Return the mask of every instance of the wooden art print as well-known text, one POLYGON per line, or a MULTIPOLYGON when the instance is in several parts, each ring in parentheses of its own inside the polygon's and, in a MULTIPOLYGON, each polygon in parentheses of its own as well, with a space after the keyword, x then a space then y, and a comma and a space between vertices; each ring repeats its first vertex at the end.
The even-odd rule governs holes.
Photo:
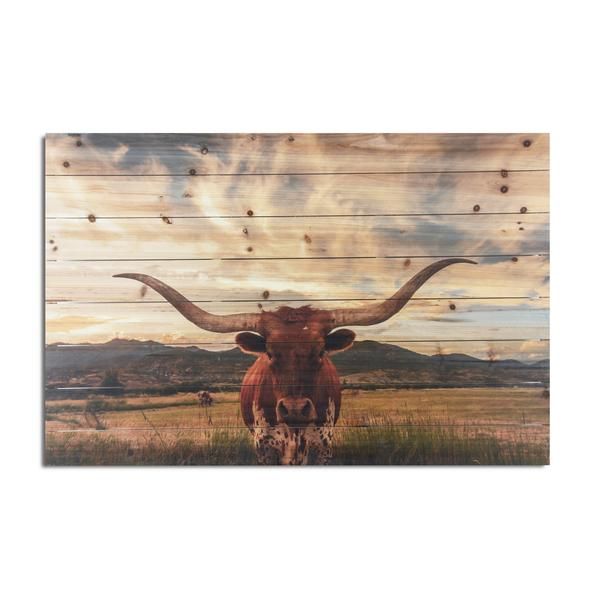
POLYGON ((46 136, 45 220, 46 232, 45 464, 53 465, 255 465, 547 464, 549 453, 549 267, 548 138, 547 134, 54 134, 46 136))

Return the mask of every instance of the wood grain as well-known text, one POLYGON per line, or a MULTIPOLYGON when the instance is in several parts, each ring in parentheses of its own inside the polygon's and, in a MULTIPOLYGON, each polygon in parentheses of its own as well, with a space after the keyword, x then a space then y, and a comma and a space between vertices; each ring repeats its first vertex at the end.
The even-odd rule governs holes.
POLYGON ((234 174, 287 173, 428 172, 526 170, 548 170, 548 134, 269 134, 251 135, 229 134, 88 134, 78 135, 48 134, 46 138, 46 174, 51 175, 189 175, 192 168, 197 175, 212 174, 229 175, 234 174))
POLYGON ((505 173, 451 173, 348 175, 291 175, 226 178, 215 176, 197 177, 93 176, 84 178, 70 177, 46 177, 46 214, 48 218, 67 217, 87 219, 91 214, 97 219, 115 217, 125 218, 134 217, 246 217, 251 210, 255 217, 278 216, 392 214, 430 214, 519 213, 524 207, 529 212, 548 212, 548 173, 543 171, 505 173))
MULTIPOLYGON (((401 312, 379 325, 353 328, 357 340, 393 344, 423 355, 463 355, 458 364, 381 347, 387 358, 370 365, 358 354, 342 374, 344 402, 336 436, 356 427, 410 427, 460 428, 459 439, 499 439, 503 446, 547 445, 549 364, 549 135, 523 134, 53 134, 46 136, 45 219, 46 433, 56 461, 78 463, 84 454, 120 441, 128 445, 126 461, 138 461, 140 445, 205 444, 217 429, 245 430, 238 405, 246 356, 209 352, 234 349, 236 333, 220 334, 198 329, 151 289, 135 280, 112 277, 120 273, 145 273, 164 281, 206 310, 218 314, 272 310, 282 305, 322 308, 354 307, 387 299, 411 277, 436 260, 449 257, 473 258, 478 264, 453 264, 426 282, 401 312), (112 398, 102 357, 131 393, 112 398), (197 390, 208 386, 217 391, 211 410, 198 407, 197 390), (140 345, 140 339, 177 347, 197 346, 192 352, 173 352, 160 346, 140 345), (462 386, 453 390, 425 390, 435 385, 462 386)), ((370 354, 375 345, 363 344, 362 351, 370 354)), ((371 436, 382 450, 377 430, 371 436)))
MULTIPOLYGON (((294 300, 311 303, 332 299, 382 299, 390 296, 411 276, 433 261, 429 258, 406 259, 359 259, 298 261, 293 269, 285 259, 268 261, 198 261, 52 262, 46 264, 46 300, 52 302, 70 301, 89 302, 115 302, 162 301, 161 297, 138 282, 111 277, 121 272, 141 272, 157 277, 177 289, 191 300, 207 302, 222 301, 246 301, 268 303, 287 303, 294 300)), ((473 297, 535 297, 548 295, 548 256, 541 256, 509 257, 478 259, 479 265, 458 264, 439 272, 418 292, 417 296, 448 298, 473 297)))
MULTIPOLYGON (((548 299, 532 300, 479 300, 475 301, 417 300, 410 302, 397 317, 377 326, 365 327, 354 327, 359 339, 372 339, 374 335, 378 341, 398 339, 421 339, 425 340, 517 338, 540 339, 547 336, 548 318, 548 299)), ((196 342, 211 342, 234 345, 235 334, 216 334, 200 330, 186 320, 169 304, 116 304, 76 305, 67 303, 46 305, 46 318, 47 338, 49 342, 59 342, 61 335, 69 335, 72 340, 79 335, 82 342, 88 337, 94 337, 94 327, 97 322, 111 323, 114 330, 95 341, 107 341, 117 336, 128 339, 151 339, 161 341, 175 331, 179 341, 196 342)), ((224 314, 235 312, 256 312, 260 310, 256 303, 215 303, 210 306, 211 313, 224 314)), ((331 302, 326 306, 333 308, 340 303, 331 302)))
MULTIPOLYGON (((526 356, 523 360, 538 361, 541 356, 549 356, 549 339, 504 339, 496 338, 492 340, 478 339, 470 339, 412 340, 405 337, 397 340, 388 339, 388 343, 396 344, 420 354, 431 355, 465 354, 469 356, 485 360, 495 360, 512 359, 517 354, 526 356)), ((47 352, 60 351, 76 352, 97 351, 97 347, 85 343, 64 344, 57 343, 47 346, 47 352)), ((220 350, 231 346, 224 345, 218 342, 206 343, 202 345, 209 350, 220 350)), ((200 345, 196 339, 197 344, 182 342, 170 341, 168 346, 177 347, 200 345)), ((135 346, 137 342, 121 339, 119 343, 122 348, 135 346)))
POLYGON ((401 217, 320 217, 220 219, 170 219, 166 222, 158 218, 134 220, 104 219, 95 222, 65 219, 47 220, 48 258, 60 260, 127 259, 134 255, 138 259, 166 259, 275 258, 420 256, 480 256, 512 253, 521 254, 524 247, 528 254, 548 253, 549 215, 538 214, 500 215, 472 214, 468 216, 456 215, 435 218, 419 216, 401 217))
MULTIPOLYGON (((149 426, 140 413, 140 409, 131 409, 131 426, 122 427, 112 425, 107 429, 95 429, 85 425, 79 426, 62 422, 58 420, 50 420, 46 426, 46 433, 54 436, 67 434, 71 439, 73 434, 109 438, 122 437, 128 440, 132 435, 151 436, 158 431, 162 437, 170 441, 172 436, 176 439, 182 436, 205 435, 216 429, 220 431, 235 430, 247 431, 247 427, 239 419, 238 424, 231 424, 231 419, 220 419, 211 417, 211 424, 204 418, 205 425, 195 426, 188 423, 198 420, 198 406, 190 405, 179 414, 179 418, 185 419, 187 423, 181 424, 149 426)), ((473 429, 478 431, 480 436, 486 437, 496 430, 501 430, 509 434, 527 433, 528 436, 545 438, 548 434, 549 423, 536 421, 521 423, 515 422, 485 423, 470 422, 448 423, 445 427, 459 427, 463 430, 473 429)), ((359 423, 349 425, 340 423, 336 424, 336 430, 342 431, 355 429, 386 430, 397 429, 402 431, 413 430, 439 429, 440 425, 414 424, 369 424, 365 416, 363 424, 359 423)), ((108 411, 101 414, 104 419, 111 419, 116 416, 114 412, 108 411)), ((73 412, 72 416, 77 417, 84 413, 73 412)), ((66 412, 64 417, 68 418, 72 415, 66 412)), ((476 439, 477 435, 469 438, 476 439)), ((73 422, 78 423, 76 417, 73 422)), ((57 403, 51 401, 53 406, 57 403)), ((150 412, 153 408, 147 408, 150 412)))
MULTIPOLYGON (((529 435, 536 432, 526 430, 536 427, 539 435, 547 435, 548 417, 548 400, 541 389, 521 389, 496 393, 480 389, 454 391, 461 396, 449 407, 447 403, 450 391, 400 389, 376 392, 354 392, 351 387, 343 392, 342 414, 336 428, 394 426, 406 430, 422 427, 478 427, 485 436, 486 430, 520 428, 529 435), (481 397, 482 391, 486 395, 483 403, 481 397), (434 419, 422 419, 425 414, 434 419)), ((173 409, 154 412, 153 407, 159 411, 167 399, 163 397, 126 398, 128 411, 118 411, 119 399, 109 399, 102 413, 107 429, 93 429, 85 420, 69 422, 68 417, 85 410, 85 400, 56 400, 47 403, 47 407, 59 418, 63 410, 63 419, 48 423, 50 431, 68 430, 83 431, 100 435, 126 431, 144 431, 159 427, 163 433, 173 433, 209 430, 216 425, 226 429, 245 428, 236 410, 237 404, 234 392, 215 392, 216 403, 209 411, 199 410, 194 394, 180 394, 176 399, 180 404, 173 409), (110 403, 117 410, 110 411, 110 403), (145 418, 139 409, 146 411, 145 418)))

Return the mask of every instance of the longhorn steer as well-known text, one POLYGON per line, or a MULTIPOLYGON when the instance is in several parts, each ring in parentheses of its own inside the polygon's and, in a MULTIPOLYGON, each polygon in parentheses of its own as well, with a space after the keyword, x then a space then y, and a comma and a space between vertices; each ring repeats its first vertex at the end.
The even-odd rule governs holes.
POLYGON ((299 308, 281 307, 273 311, 224 315, 215 315, 204 311, 168 285, 148 275, 125 273, 114 276, 137 280, 152 288, 161 295, 188 320, 204 330, 222 333, 238 332, 235 343, 244 351, 258 357, 245 375, 240 394, 243 420, 253 434, 258 460, 264 464, 325 464, 331 459, 333 430, 340 413, 341 397, 339 377, 329 355, 349 349, 356 335, 344 325, 367 326, 384 322, 398 312, 430 277, 447 266, 458 263, 477 264, 467 259, 444 259, 429 265, 414 276, 391 297, 384 301, 367 307, 321 310, 306 306, 299 308))

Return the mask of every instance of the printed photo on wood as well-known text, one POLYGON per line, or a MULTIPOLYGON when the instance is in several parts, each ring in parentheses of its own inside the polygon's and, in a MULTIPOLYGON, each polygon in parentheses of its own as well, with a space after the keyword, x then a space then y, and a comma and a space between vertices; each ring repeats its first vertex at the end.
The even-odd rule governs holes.
POLYGON ((45 139, 45 465, 541 465, 549 463, 549 136, 545 134, 48 134, 45 139))

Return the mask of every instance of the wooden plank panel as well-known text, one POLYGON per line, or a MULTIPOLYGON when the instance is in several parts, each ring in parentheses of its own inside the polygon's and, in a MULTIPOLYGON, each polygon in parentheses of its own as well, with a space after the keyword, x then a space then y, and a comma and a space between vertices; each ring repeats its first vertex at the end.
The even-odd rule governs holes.
MULTIPOLYGON (((343 392, 343 407, 339 428, 392 426, 403 428, 435 426, 493 428, 526 428, 548 426, 548 399, 543 397, 539 389, 525 387, 509 391, 485 390, 481 388, 461 390, 465 400, 448 411, 448 398, 455 400, 450 390, 390 390, 354 392, 350 390, 343 392), (430 419, 418 419, 426 414, 430 419)), ((99 430, 90 428, 91 422, 75 417, 86 410, 86 400, 60 400, 47 402, 48 413, 57 417, 49 423, 49 431, 63 431, 71 429, 78 431, 99 432, 138 431, 151 430, 153 426, 165 433, 171 430, 175 433, 209 430, 216 427, 229 428, 243 428, 235 392, 214 392, 215 403, 209 411, 199 410, 193 394, 181 394, 171 399, 172 407, 164 406, 168 399, 159 397, 116 399, 107 398, 101 414, 107 429, 99 430)))
POLYGON ((167 174, 189 175, 191 170, 199 175, 211 174, 383 172, 425 172, 527 170, 548 169, 548 134, 519 134, 272 134, 250 135, 228 134, 90 134, 76 135, 50 134, 46 136, 46 173, 50 175, 167 174))
POLYGON ((219 219, 170 219, 167 223, 158 218, 133 220, 106 219, 93 222, 67 219, 47 220, 48 258, 60 260, 126 259, 134 255, 137 259, 228 258, 268 258, 420 256, 462 256, 504 254, 531 254, 548 252, 549 215, 537 214, 499 215, 472 214, 467 216, 457 215, 432 218, 421 216, 399 217, 318 217, 219 219))
POLYGON ((269 134, 265 135, 209 134, 49 135, 46 140, 46 390, 47 462, 157 462, 253 462, 252 441, 241 420, 239 398, 243 374, 255 358, 235 349, 235 334, 209 333, 191 324, 153 290, 134 280, 112 278, 117 273, 136 272, 156 276, 215 314, 271 310, 279 306, 352 307, 384 300, 429 263, 452 256, 474 258, 478 265, 455 264, 429 279, 399 314, 373 327, 353 327, 359 344, 333 358, 346 391, 335 438, 334 462, 390 463, 389 451, 412 462, 480 463, 483 455, 496 462, 547 463, 549 359, 549 295, 548 134, 269 134), (202 389, 218 390, 213 407, 199 407, 197 392, 202 389), (443 433, 457 455, 434 454, 443 433), (217 432, 227 458, 215 458, 209 446, 217 432), (356 438, 356 428, 387 427, 356 438), (406 445, 415 422, 422 430, 406 445), (403 430, 390 436, 389 427, 403 430))
MULTIPOLYGON (((392 343, 417 353, 431 356, 436 355, 462 354, 479 359, 496 361, 517 358, 528 363, 535 363, 549 358, 549 347, 550 343, 547 338, 535 339, 502 339, 496 338, 492 340, 453 339, 449 340, 411 340, 405 337, 403 339, 393 340, 387 339, 388 343, 392 343)), ((95 352, 101 347, 97 344, 78 343, 70 344, 57 343, 47 346, 47 352, 53 352, 58 350, 62 352, 95 352)), ((135 348, 139 342, 133 340, 119 339, 119 349, 135 348)), ((210 344, 204 344, 210 351, 218 351, 228 346, 217 342, 210 344)), ((196 344, 169 341, 168 347, 180 348, 196 344)))
MULTIPOLYGON (((409 303, 398 316, 384 323, 369 327, 353 327, 360 339, 422 339, 427 340, 517 338, 539 339, 548 337, 548 299, 532 300, 479 300, 475 301, 417 300, 409 303)), ((68 335, 70 340, 104 342, 116 337, 131 339, 150 339, 158 341, 200 342, 213 342, 221 344, 234 344, 235 334, 216 334, 200 330, 184 318, 168 304, 104 304, 86 305, 65 303, 67 304, 47 304, 46 309, 46 331, 48 343, 61 342, 61 336, 68 335), (97 331, 96 325, 101 325, 101 333, 97 331)), ((210 307, 212 313, 227 314, 233 312, 256 312, 260 310, 255 303, 216 303, 210 307)), ((342 304, 333 302, 326 305, 334 308, 342 304)))
POLYGON ((504 173, 452 173, 297 176, 293 175, 226 178, 215 176, 197 177, 93 176, 84 178, 72 177, 46 177, 46 217, 77 217, 87 219, 90 214, 99 219, 114 216, 124 217, 195 216, 211 217, 228 216, 245 216, 251 210, 255 217, 276 216, 375 214, 429 214, 472 213, 475 206, 480 213, 519 212, 525 207, 528 212, 548 211, 548 173, 543 171, 504 173))
MULTIPOLYGON (((466 298, 462 299, 424 298, 414 297, 409 304, 414 310, 418 309, 431 314, 440 314, 457 315, 475 312, 488 312, 491 305, 496 313, 514 309, 527 310, 548 309, 549 298, 466 298)), ((60 313, 68 314, 73 311, 94 311, 98 314, 102 314, 106 311, 122 311, 124 315, 133 315, 142 311, 157 314, 174 310, 167 302, 142 301, 133 303, 112 303, 86 304, 74 302, 47 303, 49 310, 55 309, 60 313)), ((277 301, 261 300, 258 302, 213 301, 203 308, 217 314, 226 314, 234 312, 258 312, 262 310, 272 310, 282 304, 277 301)), ((348 301, 336 300, 330 300, 323 303, 322 309, 331 309, 358 306, 379 300, 348 301)), ((305 300, 294 300, 285 303, 286 306, 298 307, 307 305, 305 300)))
MULTIPOLYGON (((435 260, 430 258, 407 259, 363 259, 294 261, 293 267, 288 260, 222 261, 186 261, 52 262, 46 264, 46 301, 115 302, 163 301, 161 297, 138 282, 126 279, 112 278, 114 274, 125 272, 141 272, 157 277, 177 289, 191 300, 206 302, 221 301, 255 301, 266 305, 296 300, 312 303, 335 299, 381 299, 389 296, 414 274, 435 260)), ((416 297, 530 297, 547 296, 549 291, 548 276, 549 260, 547 256, 520 256, 516 262, 509 256, 494 258, 478 258, 479 265, 457 264, 438 273, 419 290, 416 297)))
MULTIPOLYGON (((206 417, 198 416, 200 409, 191 401, 191 394, 175 419, 170 420, 169 424, 154 423, 150 417, 155 416, 154 409, 147 405, 144 409, 137 406, 128 407, 129 426, 115 425, 116 419, 124 417, 125 408, 112 411, 108 408, 97 414, 101 417, 101 422, 108 425, 105 429, 92 427, 93 423, 91 418, 85 419, 85 402, 78 398, 58 400, 49 400, 48 420, 46 424, 46 436, 51 438, 50 446, 57 442, 65 435, 70 443, 77 433, 77 442, 93 443, 92 438, 109 438, 132 442, 132 447, 136 447, 137 436, 144 438, 156 438, 158 431, 163 441, 171 443, 184 438, 195 443, 204 443, 215 433, 234 432, 239 430, 250 437, 250 432, 240 417, 223 419, 211 417, 211 425, 206 417), (198 425, 190 425, 193 421, 203 423, 198 425), (60 402, 64 406, 63 410, 59 410, 60 402), (146 414, 146 419, 141 415, 142 410, 146 414)), ((549 434, 549 423, 540 421, 520 423, 516 422, 440 422, 433 424, 408 422, 395 424, 385 424, 385 414, 379 416, 380 423, 368 423, 374 418, 363 410, 364 415, 362 419, 353 415, 352 424, 346 424, 350 419, 339 421, 335 428, 337 436, 355 429, 375 431, 379 430, 390 431, 424 430, 431 429, 438 430, 444 427, 476 430, 479 435, 469 435, 470 439, 489 439, 488 436, 498 433, 506 438, 506 434, 518 439, 520 435, 525 434, 539 441, 546 441, 549 434)), ((400 389, 401 394, 412 392, 421 392, 421 389, 400 389)), ((468 388, 463 388, 461 392, 478 391, 468 388)), ((487 387, 488 392, 497 391, 492 387, 487 387)), ((175 403, 174 408, 180 408, 181 404, 175 403)), ((126 464, 139 464, 132 460, 126 464)), ((535 387, 533 391, 539 395, 539 391, 535 387)), ((162 419, 164 415, 160 414, 158 419, 162 419)), ((73 464, 80 465, 79 461, 73 464)))
MULTIPOLYGON (((288 261, 207 261, 139 262, 47 263, 47 300, 52 301, 161 301, 159 296, 138 282, 111 277, 118 272, 142 272, 155 276, 175 287, 190 299, 205 302, 228 300, 241 301, 245 300, 264 301, 267 294, 269 301, 278 302, 297 299, 306 302, 330 299, 381 298, 389 296, 416 272, 430 263, 433 259, 381 259, 321 261, 301 261, 290 270, 288 261)), ((455 265, 438 273, 419 291, 418 296, 454 298, 458 297, 519 296, 534 297, 548 295, 548 256, 526 256, 514 262, 510 257, 479 259, 479 265, 455 265)))

